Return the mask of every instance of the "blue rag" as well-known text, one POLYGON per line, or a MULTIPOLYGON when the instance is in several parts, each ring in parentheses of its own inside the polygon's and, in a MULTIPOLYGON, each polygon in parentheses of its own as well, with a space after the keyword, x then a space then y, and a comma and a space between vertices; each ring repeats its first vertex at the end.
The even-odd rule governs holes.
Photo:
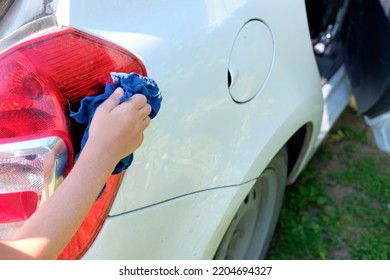
MULTIPOLYGON (((152 110, 149 116, 152 120, 156 116, 160 108, 162 99, 161 92, 154 80, 139 75, 135 73, 125 74, 127 73, 118 73, 112 72, 111 75, 113 82, 113 84, 108 83, 106 84, 104 93, 96 96, 88 96, 81 100, 79 109, 76 113, 70 110, 70 116, 74 118, 78 123, 87 125, 82 139, 80 152, 84 147, 88 138, 90 124, 96 109, 112 94, 117 87, 122 87, 124 91, 124 95, 121 97, 120 102, 121 103, 131 98, 134 94, 139 93, 145 95, 152 109, 152 110)), ((112 174, 118 174, 130 166, 133 160, 133 154, 130 155, 122 159, 116 166, 112 174)), ((77 160, 80 153, 76 157, 77 160)))

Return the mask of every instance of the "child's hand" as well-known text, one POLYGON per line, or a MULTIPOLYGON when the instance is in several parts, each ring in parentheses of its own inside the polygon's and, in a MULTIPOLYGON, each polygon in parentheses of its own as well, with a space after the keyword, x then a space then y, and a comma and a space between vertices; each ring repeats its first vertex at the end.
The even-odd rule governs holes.
POLYGON ((103 103, 98 107, 92 120, 89 131, 89 138, 86 145, 91 149, 96 151, 100 158, 102 158, 115 166, 119 161, 133 152, 141 145, 144 137, 143 133, 145 129, 150 123, 149 115, 151 111, 151 107, 147 102, 146 97, 140 94, 136 94, 127 101, 119 105, 119 101, 124 92, 122 88, 117 88, 111 96, 103 103))

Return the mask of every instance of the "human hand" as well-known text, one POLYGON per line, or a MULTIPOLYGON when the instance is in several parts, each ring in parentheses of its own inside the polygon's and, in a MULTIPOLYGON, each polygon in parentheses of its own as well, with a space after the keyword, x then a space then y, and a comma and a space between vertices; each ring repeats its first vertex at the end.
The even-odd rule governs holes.
POLYGON ((89 130, 89 137, 86 146, 94 150, 99 157, 112 164, 116 165, 119 161, 133 152, 140 146, 144 138, 144 131, 150 123, 149 115, 151 111, 151 107, 147 102, 145 95, 137 94, 133 95, 129 100, 119 104, 119 100, 124 93, 122 88, 117 88, 111 96, 97 108, 91 123, 89 130))

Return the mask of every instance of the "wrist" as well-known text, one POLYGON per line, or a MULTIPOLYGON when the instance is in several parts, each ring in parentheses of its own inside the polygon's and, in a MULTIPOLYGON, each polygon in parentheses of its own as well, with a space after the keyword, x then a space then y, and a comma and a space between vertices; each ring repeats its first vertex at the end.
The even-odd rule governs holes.
POLYGON ((112 152, 108 149, 99 148, 99 146, 94 144, 92 141, 87 141, 87 142, 82 151, 78 160, 86 161, 91 167, 96 168, 102 172, 111 174, 115 167, 118 161, 112 152))

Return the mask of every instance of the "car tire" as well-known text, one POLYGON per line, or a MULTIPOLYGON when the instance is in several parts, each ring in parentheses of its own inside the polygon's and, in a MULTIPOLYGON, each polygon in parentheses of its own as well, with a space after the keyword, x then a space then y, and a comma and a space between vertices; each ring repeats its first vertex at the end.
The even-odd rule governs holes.
POLYGON ((273 159, 256 181, 237 211, 226 232, 213 259, 263 259, 266 255, 279 216, 286 184, 288 159, 287 148, 283 147, 273 159))

